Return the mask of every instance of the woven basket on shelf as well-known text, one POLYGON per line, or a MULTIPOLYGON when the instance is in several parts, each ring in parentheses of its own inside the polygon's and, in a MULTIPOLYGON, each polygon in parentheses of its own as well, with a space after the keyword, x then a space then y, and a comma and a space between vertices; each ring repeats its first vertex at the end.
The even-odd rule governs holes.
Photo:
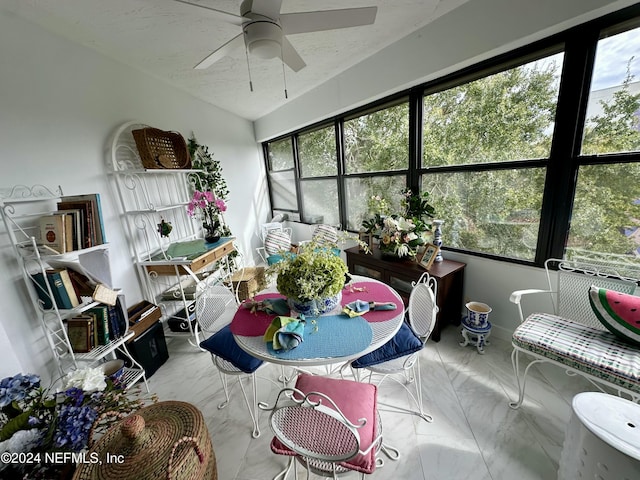
POLYGON ((87 459, 99 458, 99 462, 79 463, 72 480, 158 480, 162 479, 183 480, 217 480, 216 460, 208 430, 201 412, 194 406, 186 402, 172 401, 164 401, 143 408, 113 426, 94 444, 86 455, 87 459))
POLYGON ((191 169, 191 161, 187 145, 182 135, 178 132, 166 131, 149 127, 140 129, 131 130, 144 168, 149 169, 191 169))

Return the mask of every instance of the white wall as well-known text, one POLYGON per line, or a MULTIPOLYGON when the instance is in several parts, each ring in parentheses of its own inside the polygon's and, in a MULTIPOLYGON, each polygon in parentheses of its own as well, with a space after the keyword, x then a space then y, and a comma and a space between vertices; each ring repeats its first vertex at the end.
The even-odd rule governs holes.
MULTIPOLYGON (((106 146, 112 132, 125 121, 134 120, 161 128, 180 131, 187 138, 193 131, 200 143, 208 145, 215 158, 220 160, 230 192, 227 220, 243 251, 251 254, 257 245, 256 224, 267 220, 268 199, 261 155, 256 143, 251 122, 197 100, 155 79, 47 32, 18 18, 0 11, 0 189, 18 184, 42 184, 53 187, 61 185, 65 194, 101 193, 105 226, 109 243, 114 285, 124 289, 128 304, 140 301, 141 295, 118 214, 118 208, 107 181, 106 146)), ((53 371, 50 354, 34 311, 27 303, 27 294, 2 225, 0 229, 0 327, 0 378, 22 371, 44 374, 44 370, 53 371)))
MULTIPOLYGON (((581 23, 636 3, 631 1, 564 0, 473 0, 456 9, 337 76, 310 92, 289 102, 279 109, 255 121, 256 138, 263 141, 354 108, 390 94, 444 75, 581 23)), ((508 339, 518 322, 517 309, 509 301, 509 295, 515 289, 546 286, 546 281, 542 269, 489 260, 473 256, 444 252, 444 257, 467 263, 464 290, 465 302, 471 300, 485 302, 493 308, 490 319, 494 327, 494 334, 508 339)), ((444 242, 446 247, 447 225, 443 227, 444 242)), ((545 301, 537 305, 542 309, 548 305, 545 301)))

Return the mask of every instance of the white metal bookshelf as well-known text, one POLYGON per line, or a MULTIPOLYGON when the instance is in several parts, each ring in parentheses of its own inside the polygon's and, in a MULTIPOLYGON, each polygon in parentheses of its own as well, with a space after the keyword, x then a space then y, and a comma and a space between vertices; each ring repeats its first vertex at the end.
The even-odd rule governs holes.
MULTIPOLYGON (((166 336, 188 336, 191 343, 196 347, 202 339, 198 325, 194 328, 189 318, 185 318, 188 330, 183 333, 171 331, 168 327, 169 320, 182 310, 188 313, 188 307, 195 299, 184 291, 185 285, 190 282, 195 285, 196 295, 206 291, 211 292, 224 287, 236 267, 228 255, 236 249, 234 238, 222 240, 201 257, 194 259, 170 256, 171 245, 203 239, 203 233, 198 221, 188 215, 187 210, 194 188, 201 190, 200 175, 204 172, 193 169, 147 169, 143 167, 132 132, 148 126, 135 122, 127 122, 116 129, 111 139, 108 157, 109 168, 112 172, 112 184, 120 209, 121 219, 125 230, 144 299, 161 307, 166 336), (169 236, 162 236, 158 229, 162 220, 173 227, 169 236), (173 287, 178 294, 171 298, 162 295, 173 287), (206 273, 206 277, 197 274, 206 273)), ((231 308, 234 295, 223 302, 231 308)), ((225 290, 219 290, 223 296, 225 290)))
MULTIPOLYGON (((53 190, 41 185, 29 186, 18 185, 13 187, 5 194, 0 195, 0 213, 34 309, 38 317, 61 376, 74 369, 84 366, 98 366, 104 359, 114 358, 116 351, 125 356, 130 364, 125 368, 124 381, 127 387, 142 379, 147 384, 144 370, 127 351, 126 342, 135 334, 125 329, 121 337, 113 339, 106 345, 97 346, 86 353, 74 352, 67 333, 66 320, 101 304, 88 297, 80 297, 81 303, 77 307, 70 309, 59 308, 55 301, 49 282, 44 282, 45 294, 50 300, 51 308, 46 308, 37 291, 33 275, 42 274, 45 279, 49 268, 70 268, 99 283, 105 283, 110 287, 109 245, 105 244, 61 254, 50 255, 47 249, 39 244, 39 218, 54 212, 56 203, 63 195, 61 187, 53 190)), ((123 314, 126 318, 123 295, 119 292, 122 302, 123 314)))

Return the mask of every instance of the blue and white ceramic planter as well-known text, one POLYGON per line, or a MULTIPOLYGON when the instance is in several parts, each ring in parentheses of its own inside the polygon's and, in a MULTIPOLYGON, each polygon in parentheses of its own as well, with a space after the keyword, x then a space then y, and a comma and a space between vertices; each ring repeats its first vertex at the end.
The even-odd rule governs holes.
POLYGON ((306 316, 317 316, 331 311, 340 305, 342 297, 342 292, 340 291, 337 295, 327 298, 319 300, 301 301, 291 298, 287 298, 288 307, 295 311, 306 316))
POLYGON ((468 311, 468 323, 472 326, 476 328, 483 328, 488 325, 488 321, 489 313, 493 310, 487 304, 479 302, 470 302, 465 305, 468 311))

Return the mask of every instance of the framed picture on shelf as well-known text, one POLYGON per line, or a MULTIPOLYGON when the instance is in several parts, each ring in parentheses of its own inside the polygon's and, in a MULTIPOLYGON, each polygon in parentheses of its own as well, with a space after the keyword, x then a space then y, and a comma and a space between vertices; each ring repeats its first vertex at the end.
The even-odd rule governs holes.
MULTIPOLYGON (((359 240, 365 243, 370 250, 373 248, 373 233, 359 232, 359 240)), ((362 250, 362 248, 359 249, 362 250)))
POLYGON ((429 243, 425 245, 425 248, 418 260, 419 265, 426 269, 429 269, 433 263, 436 257, 439 250, 439 247, 433 244, 429 243))

